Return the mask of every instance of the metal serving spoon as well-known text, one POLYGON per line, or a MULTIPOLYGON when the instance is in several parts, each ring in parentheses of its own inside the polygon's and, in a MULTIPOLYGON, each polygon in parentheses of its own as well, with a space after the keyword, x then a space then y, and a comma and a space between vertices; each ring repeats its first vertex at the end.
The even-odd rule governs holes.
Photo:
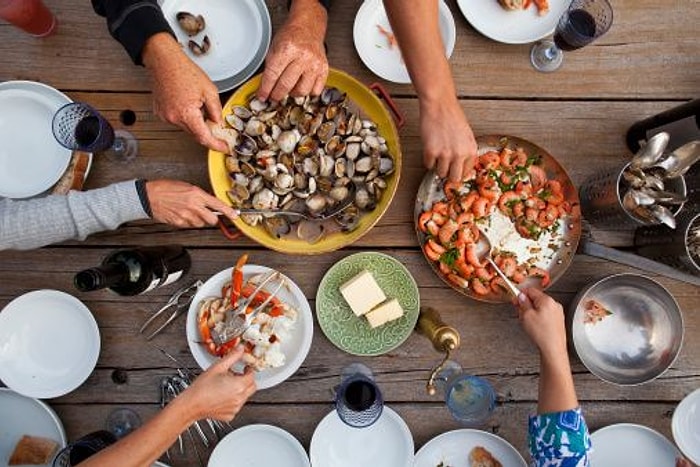
POLYGON ((660 132, 649 139, 646 145, 641 148, 633 158, 630 164, 631 167, 635 169, 641 169, 651 167, 659 160, 668 144, 670 139, 669 133, 665 132, 660 132))
POLYGON ((504 282, 509 292, 516 298, 521 292, 518 288, 505 274, 496 264, 492 257, 492 245, 490 239, 483 230, 479 228, 480 235, 478 244, 479 248, 484 248, 478 255, 480 260, 486 259, 493 267, 499 276, 504 282))
POLYGON ((674 178, 682 175, 696 162, 700 159, 700 140, 694 140, 678 148, 664 158, 654 164, 652 168, 660 168, 664 170, 665 174, 664 178, 674 178))

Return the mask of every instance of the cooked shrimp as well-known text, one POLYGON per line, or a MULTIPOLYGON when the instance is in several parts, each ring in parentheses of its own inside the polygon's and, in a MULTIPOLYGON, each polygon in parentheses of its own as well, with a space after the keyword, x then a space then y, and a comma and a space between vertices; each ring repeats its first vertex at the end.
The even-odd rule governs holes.
POLYGON ((550 283, 550 277, 549 272, 541 268, 532 266, 534 267, 529 268, 528 273, 529 277, 537 277, 541 278, 541 287, 547 287, 550 283))
POLYGON ((514 191, 507 191, 501 195, 498 201, 498 206, 501 211, 509 215, 512 211, 512 206, 517 203, 522 198, 514 191), (510 204, 511 206, 507 206, 510 204))
POLYGON ((471 287, 472 290, 478 295, 488 295, 490 290, 490 288, 485 285, 479 278, 473 278, 470 283, 471 287))
POLYGON ((379 24, 376 25, 381 35, 385 36, 386 37, 389 48, 390 49, 392 49, 398 45, 394 34, 390 31, 386 29, 379 24))
POLYGON ((473 213, 477 219, 485 217, 490 211, 491 205, 488 199, 483 197, 477 199, 474 203, 472 209, 473 213))
POLYGON ((440 242, 444 245, 450 244, 456 239, 456 235, 460 227, 458 223, 451 219, 449 219, 440 229, 438 235, 440 242))

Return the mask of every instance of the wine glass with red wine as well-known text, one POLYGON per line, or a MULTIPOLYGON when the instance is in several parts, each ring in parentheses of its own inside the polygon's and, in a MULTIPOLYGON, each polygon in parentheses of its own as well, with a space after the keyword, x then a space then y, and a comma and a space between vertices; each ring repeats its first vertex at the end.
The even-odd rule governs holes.
POLYGON ((532 65, 537 70, 543 72, 551 72, 556 70, 561 66, 563 59, 563 51, 572 51, 584 47, 607 32, 613 23, 613 10, 608 0, 573 0, 568 8, 560 18, 554 34, 553 39, 542 40, 533 45, 530 55, 532 65))
POLYGON ((135 158, 138 152, 138 142, 130 132, 123 130, 115 130, 107 120, 96 110, 87 104, 79 102, 72 102, 61 107, 53 117, 52 127, 54 136, 61 145, 68 149, 94 153, 102 153, 115 160, 126 162, 135 158))
POLYGON ((341 383, 336 390, 335 405, 338 415, 343 422, 352 427, 359 428, 368 427, 377 421, 381 415, 383 408, 383 398, 379 388, 374 381, 371 370, 365 365, 356 363, 348 366, 344 369, 341 378, 341 383))

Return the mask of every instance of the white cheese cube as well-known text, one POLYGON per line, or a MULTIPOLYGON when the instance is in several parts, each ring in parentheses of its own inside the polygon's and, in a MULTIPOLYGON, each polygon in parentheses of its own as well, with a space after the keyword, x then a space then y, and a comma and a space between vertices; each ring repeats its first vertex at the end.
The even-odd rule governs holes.
POLYGON ((339 290, 356 316, 362 316, 376 306, 386 300, 386 296, 377 283, 369 271, 364 270, 341 286, 339 290))
POLYGON ((404 315, 404 311, 399 303, 396 299, 392 299, 372 310, 365 315, 371 327, 374 328, 399 318, 404 315))

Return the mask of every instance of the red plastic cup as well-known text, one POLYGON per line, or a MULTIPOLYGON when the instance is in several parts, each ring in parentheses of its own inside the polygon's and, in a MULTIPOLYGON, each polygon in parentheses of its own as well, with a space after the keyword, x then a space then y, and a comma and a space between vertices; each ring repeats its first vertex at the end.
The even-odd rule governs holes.
POLYGON ((30 34, 36 37, 44 37, 52 34, 55 30, 57 24, 57 20, 55 16, 44 4, 41 0, 0 0, 0 17, 30 34))

